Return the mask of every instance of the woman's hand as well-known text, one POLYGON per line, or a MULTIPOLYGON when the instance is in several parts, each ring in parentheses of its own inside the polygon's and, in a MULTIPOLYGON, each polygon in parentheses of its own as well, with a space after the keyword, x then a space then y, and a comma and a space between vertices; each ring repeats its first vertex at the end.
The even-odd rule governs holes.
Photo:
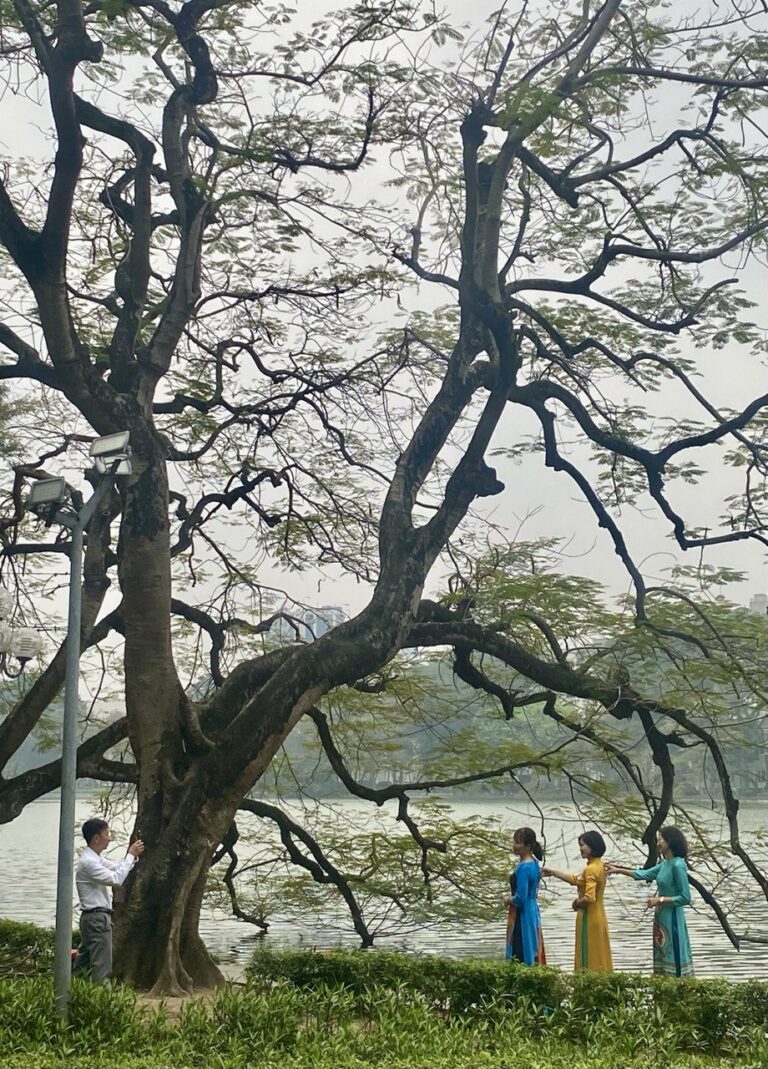
POLYGON ((616 874, 624 876, 632 876, 633 872, 631 868, 609 863, 605 863, 605 870, 608 875, 612 875, 616 874))
POLYGON ((511 901, 511 894, 502 894, 501 897, 502 906, 507 909, 510 907, 511 901))
POLYGON ((544 877, 549 877, 553 876, 554 872, 549 868, 545 866, 541 870, 541 875, 544 877))
POLYGON ((578 897, 573 900, 572 904, 572 908, 574 911, 578 911, 583 908, 580 903, 580 899, 578 897))
POLYGON ((647 904, 648 908, 656 908, 662 905, 662 901, 661 897, 653 895, 648 897, 647 904))

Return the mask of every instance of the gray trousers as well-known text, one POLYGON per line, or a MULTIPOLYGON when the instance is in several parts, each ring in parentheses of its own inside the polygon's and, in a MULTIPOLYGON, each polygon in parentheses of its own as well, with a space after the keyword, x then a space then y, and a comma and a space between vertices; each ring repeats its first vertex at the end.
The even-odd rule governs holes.
POLYGON ((77 976, 88 976, 95 983, 102 983, 112 975, 112 919, 109 914, 101 912, 81 914, 80 923, 81 941, 73 968, 73 974, 77 976))

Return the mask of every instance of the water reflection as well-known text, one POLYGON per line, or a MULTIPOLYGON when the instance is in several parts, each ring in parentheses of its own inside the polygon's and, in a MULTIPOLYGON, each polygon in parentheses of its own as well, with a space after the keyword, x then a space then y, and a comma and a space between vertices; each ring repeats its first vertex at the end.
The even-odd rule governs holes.
MULTIPOLYGON (((32 803, 13 824, 0 826, 0 916, 47 926, 54 923, 58 801, 51 798, 32 803)), ((647 887, 615 876, 610 882, 606 902, 616 969, 649 971, 651 967, 651 912, 644 911, 647 887)), ((747 944, 737 953, 710 912, 702 905, 687 911, 697 976, 768 979, 768 954, 765 946, 747 944)), ((501 959, 503 954, 504 918, 500 910, 499 923, 479 924, 461 928, 425 928, 408 936, 378 938, 377 946, 423 954, 440 954, 459 958, 473 956, 501 959)), ((266 945, 276 949, 354 947, 359 944, 354 932, 340 930, 338 918, 327 916, 308 920, 273 917, 266 945)), ((549 880, 542 911, 548 961, 567 970, 572 967, 574 915, 571 909, 572 888, 549 880)), ((212 951, 225 961, 245 963, 261 941, 251 927, 223 913, 206 912, 201 921, 201 933, 212 951)), ((574 847, 579 825, 569 807, 559 806, 557 817, 548 823, 549 861, 554 867, 576 870, 581 866, 574 847)), ((511 827, 535 818, 518 805, 513 811, 502 802, 464 802, 455 804, 456 816, 480 815, 490 822, 508 817, 511 827)), ((741 912, 755 933, 768 934, 768 905, 755 890, 741 912)), ((740 810, 740 822, 744 833, 768 827, 768 803, 744 803, 740 810)), ((717 893, 726 907, 731 896, 745 890, 742 879, 726 878, 717 893)), ((92 814, 88 798, 80 798, 77 809, 78 821, 92 814)), ((502 891, 506 874, 500 874, 499 887, 502 891)), ((344 803, 357 811, 357 802, 344 803)))

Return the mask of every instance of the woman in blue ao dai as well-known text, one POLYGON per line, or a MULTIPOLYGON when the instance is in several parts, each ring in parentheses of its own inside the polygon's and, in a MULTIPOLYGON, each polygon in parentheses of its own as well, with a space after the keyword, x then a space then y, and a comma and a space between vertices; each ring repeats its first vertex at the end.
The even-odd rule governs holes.
POLYGON ((649 897, 648 906, 654 908, 653 943, 653 970, 656 974, 680 977, 689 977, 694 975, 692 956, 684 909, 691 904, 691 899, 686 861, 688 845, 683 833, 675 827, 669 826, 659 831, 658 848, 662 861, 647 869, 631 869, 607 865, 607 871, 629 876, 637 881, 656 882, 657 888, 656 894, 649 897))
POLYGON ((543 850, 531 828, 520 828, 513 835, 513 851, 520 859, 510 879, 511 894, 508 900, 508 912, 506 958, 529 965, 546 963, 539 908, 537 897, 541 876, 540 862, 543 858, 543 850))

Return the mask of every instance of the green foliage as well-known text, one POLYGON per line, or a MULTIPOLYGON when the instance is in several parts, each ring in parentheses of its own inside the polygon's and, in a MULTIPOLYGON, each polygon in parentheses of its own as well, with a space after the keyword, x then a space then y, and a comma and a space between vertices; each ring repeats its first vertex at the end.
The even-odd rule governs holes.
POLYGON ((479 1019, 492 1026, 519 1013, 526 1018, 526 1030, 579 1045, 605 1045, 630 1062, 654 1049, 657 1064, 673 1064, 675 1050, 714 1055, 731 1051, 735 1060, 743 1049, 759 1045, 768 1022, 768 985, 761 983, 735 984, 717 980, 677 980, 618 973, 565 975, 553 969, 484 961, 458 961, 442 958, 416 958, 380 951, 274 953, 264 949, 257 951, 248 969, 252 980, 287 982, 302 990, 341 989, 361 1000, 370 999, 373 991, 399 991, 404 1001, 419 1000, 437 1012, 479 1019))
MULTIPOLYGON (((759 982, 681 981, 625 974, 564 974, 549 968, 531 968, 500 962, 455 960, 373 951, 315 953, 258 951, 252 960, 245 990, 223 989, 210 1001, 186 1001, 177 1021, 170 1020, 163 1005, 146 1005, 133 991, 73 982, 70 1021, 63 1027, 55 1016, 50 979, 42 976, 0 981, 0 1059, 5 1068, 102 1065, 106 1067, 207 1066, 372 1066, 484 1066, 557 1067, 646 1066, 714 1066, 763 1064, 768 1050, 764 1034, 768 1025, 768 985, 759 982)), ((0 920, 0 947, 5 954, 22 955, 35 946, 52 953, 51 931, 0 920)))
MULTIPOLYGON (((453 819, 447 805, 431 800, 412 804, 409 811, 424 838, 447 845, 446 851, 432 850, 429 858, 430 880, 424 880, 422 851, 391 809, 353 811, 336 809, 332 801, 313 809, 305 804, 300 823, 321 843, 324 855, 343 876, 356 898, 369 931, 375 936, 419 930, 423 925, 472 923, 499 920, 499 895, 503 887, 498 874, 508 872, 510 829, 478 818, 453 819)), ((278 912, 281 916, 334 915, 339 926, 347 927, 350 921, 334 884, 317 882, 309 873, 295 867, 283 851, 271 821, 261 821, 251 829, 239 821, 241 842, 248 842, 249 854, 237 883, 239 906, 253 916, 264 917, 278 912)), ((218 908, 229 909, 228 893, 220 880, 228 859, 212 872, 207 900, 218 908)))
POLYGON ((0 918, 0 979, 16 976, 48 973, 52 967, 53 961, 54 935, 53 930, 40 928, 32 924, 26 924, 0 918))
POLYGON ((96 986, 76 979, 72 985, 69 1022, 63 1026, 55 1014, 51 979, 34 977, 0 982, 0 1054, 4 1065, 15 1064, 13 1055, 25 1055, 35 1050, 42 1066, 47 1056, 53 1056, 54 1064, 70 1061, 75 1064, 87 1064, 94 1051, 105 1049, 112 1052, 113 1059, 122 1045, 129 1058, 138 1054, 149 1055, 163 1032, 166 1023, 164 1012, 151 1013, 139 1003, 136 993, 130 990, 96 986))
POLYGON ((0 1060, 7 1069, 94 1066, 144 1069, 161 1065, 239 1067, 249 1065, 287 1069, 302 1067, 418 1067, 552 1069, 615 1069, 619 1066, 757 1066, 765 1063, 768 1009, 765 984, 731 985, 708 981, 660 981, 628 974, 564 976, 551 969, 532 969, 500 963, 454 962, 366 952, 347 954, 260 954, 251 967, 251 978, 244 990, 224 989, 211 999, 184 1002, 177 1020, 170 1020, 164 1006, 146 1005, 134 992, 74 982, 70 1022, 63 1026, 54 1015, 51 982, 39 978, 0 982, 0 1060))
MULTIPOLYGON (((768 984, 666 979, 628 974, 564 974, 552 968, 531 968, 503 962, 421 958, 381 951, 275 952, 261 948, 250 961, 246 988, 219 990, 211 1001, 188 1000, 176 1020, 170 1019, 163 1004, 145 1003, 134 991, 73 982, 70 1021, 63 1026, 55 1015, 50 977, 0 978, 0 1064, 9 1069, 62 1066, 155 1067, 159 1065, 240 1067, 250 1065, 276 1067, 325 1066, 442 1067, 544 1067, 689 1066, 764 1065, 768 1049, 768 984)), ((0 953, 18 959, 36 947, 49 973, 53 939, 51 930, 0 920, 0 953)))
MULTIPOLYGON (((0 979, 6 979, 22 976, 45 976, 50 974, 53 967, 54 949, 54 930, 30 924, 0 918, 0 979)), ((79 942, 79 932, 76 928, 73 932, 72 946, 77 946, 79 942)))
POLYGON ((534 1003, 552 1008, 561 1004, 566 997, 567 989, 564 975, 552 968, 531 969, 520 966, 483 960, 458 960, 436 957, 417 958, 391 951, 331 951, 319 953, 301 951, 276 952, 260 947, 248 967, 248 975, 253 979, 288 981, 299 987, 313 987, 318 984, 339 985, 357 995, 363 995, 372 988, 403 988, 423 996, 432 1007, 455 1013, 465 1013, 485 1001, 503 999, 512 1002, 518 999, 529 999, 534 1003))

